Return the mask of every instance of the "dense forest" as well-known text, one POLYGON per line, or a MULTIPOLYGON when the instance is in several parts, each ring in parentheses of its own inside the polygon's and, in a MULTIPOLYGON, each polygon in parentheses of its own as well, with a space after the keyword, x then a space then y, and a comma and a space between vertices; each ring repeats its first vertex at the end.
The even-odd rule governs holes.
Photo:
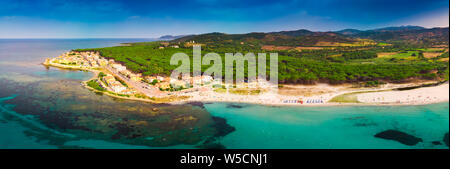
MULTIPOLYGON (((395 39, 379 40, 355 38, 355 35, 349 35, 333 32, 312 32, 304 30, 298 31, 290 31, 266 33, 233 34, 213 33, 187 36, 170 41, 165 41, 134 43, 124 46, 90 49, 77 49, 77 51, 99 51, 102 56, 113 59, 127 66, 130 70, 147 75, 168 75, 179 65, 170 65, 170 59, 173 54, 180 52, 186 53, 192 58, 192 44, 202 45, 202 55, 211 52, 215 52, 222 56, 223 63, 225 53, 235 53, 240 52, 244 54, 249 52, 258 53, 279 53, 279 83, 293 83, 312 84, 318 82, 324 82, 334 84, 349 82, 371 82, 375 81, 400 82, 422 79, 448 80, 448 37, 436 37, 436 34, 430 34, 430 40, 422 36, 422 43, 413 43, 410 39, 402 40, 393 35, 395 39), (267 45, 281 46, 275 49, 263 48, 267 45)), ((413 29, 421 35, 428 30, 421 30, 413 29)), ((410 29, 405 32, 396 32, 406 34, 412 34, 410 29)), ((202 70, 208 69, 209 65, 203 65, 202 70)), ((395 30, 388 33, 395 34, 395 30)))

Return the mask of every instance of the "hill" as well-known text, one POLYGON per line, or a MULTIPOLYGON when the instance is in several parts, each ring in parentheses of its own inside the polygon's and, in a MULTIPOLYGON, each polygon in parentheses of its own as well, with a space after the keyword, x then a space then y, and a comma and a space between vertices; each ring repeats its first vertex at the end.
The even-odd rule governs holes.
POLYGON ((364 31, 353 29, 346 29, 334 32, 315 32, 303 29, 291 31, 286 31, 263 33, 232 34, 218 33, 219 32, 197 35, 186 36, 173 41, 178 42, 185 42, 194 41, 198 43, 210 44, 215 43, 229 43, 238 42, 249 43, 262 46, 265 45, 290 46, 341 46, 338 44, 347 44, 343 46, 352 46, 349 44, 360 44, 361 39, 370 40, 377 42, 390 43, 403 43, 403 45, 420 45, 424 46, 443 45, 448 45, 449 37, 449 28, 433 28, 429 29, 417 26, 401 26, 399 27, 389 27, 364 31))
POLYGON ((175 35, 177 36, 169 35, 165 35, 160 37, 157 39, 162 40, 172 40, 180 38, 187 36, 190 36, 188 35, 175 35))
POLYGON ((336 33, 339 33, 345 35, 353 35, 363 32, 363 31, 355 29, 343 29, 345 30, 336 31, 336 33))
POLYGON ((355 38, 361 38, 370 39, 381 42, 394 43, 400 43, 412 45, 423 45, 427 46, 440 45, 448 45, 449 39, 449 28, 434 28, 428 29, 423 27, 417 26, 402 26, 398 27, 389 27, 377 29, 362 31, 351 29, 347 29, 336 32, 355 38))

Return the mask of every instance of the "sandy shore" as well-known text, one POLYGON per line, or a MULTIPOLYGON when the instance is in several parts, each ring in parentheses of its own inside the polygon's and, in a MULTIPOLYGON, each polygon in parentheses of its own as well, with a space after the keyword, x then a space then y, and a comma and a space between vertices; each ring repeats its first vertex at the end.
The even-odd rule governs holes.
POLYGON ((401 105, 410 104, 428 104, 433 103, 444 102, 449 101, 449 86, 448 82, 438 86, 430 87, 426 87, 415 89, 403 91, 391 91, 379 92, 369 93, 357 94, 357 100, 363 103, 382 104, 403 104, 401 105))
POLYGON ((448 83, 432 87, 426 87, 403 91, 396 91, 391 89, 416 86, 421 85, 416 83, 410 83, 406 84, 387 84, 377 88, 353 88, 345 85, 333 86, 325 84, 321 84, 309 86, 299 85, 293 86, 299 90, 309 89, 309 91, 319 89, 326 92, 306 96, 304 95, 282 95, 278 92, 270 91, 257 95, 241 95, 226 93, 217 93, 207 88, 201 89, 201 92, 196 92, 188 94, 184 94, 191 97, 188 101, 211 102, 219 102, 242 103, 257 104, 279 106, 325 106, 348 105, 416 105, 429 104, 449 101, 449 87, 448 83), (330 102, 333 98, 345 94, 353 94, 356 98, 354 103, 348 103, 330 102))

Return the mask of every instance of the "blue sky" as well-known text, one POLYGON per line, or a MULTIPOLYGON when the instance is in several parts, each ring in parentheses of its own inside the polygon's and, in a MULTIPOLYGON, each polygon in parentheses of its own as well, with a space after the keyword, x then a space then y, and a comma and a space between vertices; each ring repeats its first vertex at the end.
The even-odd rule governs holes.
POLYGON ((404 25, 417 25, 427 27, 449 27, 449 0, 443 0, 307 0, 188 0, 184 1, 172 0, 149 0, 145 1, 141 0, 132 1, 119 0, 0 0, 0 38, 149 38, 169 34, 173 35, 188 34, 195 34, 211 32, 237 33, 278 31, 285 30, 307 29, 315 31, 330 31, 348 28, 365 29, 404 25))

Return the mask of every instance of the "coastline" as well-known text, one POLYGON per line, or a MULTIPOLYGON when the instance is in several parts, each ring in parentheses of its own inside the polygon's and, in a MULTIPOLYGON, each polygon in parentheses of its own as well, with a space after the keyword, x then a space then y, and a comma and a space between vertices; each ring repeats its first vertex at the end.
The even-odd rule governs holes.
MULTIPOLYGON (((57 64, 44 62, 43 65, 67 69, 89 71, 93 72, 94 76, 88 80, 82 82, 82 85, 88 89, 93 91, 102 93, 115 98, 147 102, 161 104, 171 104, 175 105, 180 104, 186 104, 196 102, 206 103, 211 102, 237 103, 273 106, 310 106, 314 107, 319 106, 396 106, 419 105, 424 105, 437 103, 448 102, 449 98, 448 94, 449 86, 448 82, 446 82, 437 86, 427 87, 421 87, 414 89, 399 91, 395 91, 396 88, 421 86, 416 84, 389 84, 383 87, 377 88, 363 88, 340 91, 336 91, 326 94, 307 97, 303 96, 286 96, 271 92, 261 94, 257 96, 252 95, 224 94, 210 90, 200 92, 203 94, 182 94, 182 96, 188 96, 188 98, 180 101, 158 101, 150 99, 138 98, 133 96, 129 97, 121 96, 97 90, 87 85, 86 83, 91 80, 96 79, 100 70, 81 68, 74 68, 74 67, 57 64), (358 102, 353 103, 339 102, 328 102, 338 96, 351 94, 357 98, 358 102), (420 101, 416 99, 409 102, 399 102, 391 97, 397 97, 406 98, 405 94, 409 97, 427 98, 434 97, 437 99, 431 100, 424 100, 420 101), (320 100, 319 103, 304 103, 308 100, 320 100), (370 99, 375 97, 386 99, 385 101, 375 100, 371 101, 370 99), (439 96, 429 96, 430 92, 426 91, 435 91, 430 93, 439 96), (259 100, 254 99, 258 96, 259 100), (287 100, 290 102, 283 102, 287 100)), ((320 85, 308 86, 309 88, 320 88, 320 85)), ((339 88, 339 86, 334 88, 339 88)))

